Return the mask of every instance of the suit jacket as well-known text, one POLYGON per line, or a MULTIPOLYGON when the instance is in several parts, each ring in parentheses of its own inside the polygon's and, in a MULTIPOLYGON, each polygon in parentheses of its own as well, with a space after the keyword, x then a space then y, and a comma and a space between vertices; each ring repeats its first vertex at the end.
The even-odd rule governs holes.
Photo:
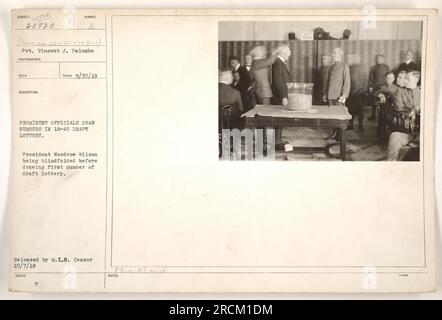
POLYGON ((327 99, 337 99, 341 96, 345 96, 347 99, 349 95, 351 83, 350 82, 350 73, 348 65, 341 61, 339 61, 330 66, 329 70, 326 93, 327 91, 327 99))
POLYGON ((288 92, 287 83, 291 83, 291 77, 286 64, 281 59, 277 58, 272 66, 272 84, 273 100, 273 104, 282 104, 282 99, 288 98, 288 92))
POLYGON ((250 74, 248 70, 244 66, 240 66, 238 69, 238 72, 240 76, 240 81, 241 85, 239 86, 247 88, 251 86, 252 84, 252 82, 250 74))
POLYGON ((219 107, 221 107, 227 105, 235 105, 237 106, 239 111, 243 113, 244 110, 240 93, 239 91, 223 83, 219 83, 218 85, 219 93, 219 99, 218 103, 219 107))
POLYGON ((419 71, 419 69, 417 65, 414 61, 411 61, 409 64, 405 63, 405 62, 399 65, 398 69, 396 70, 396 74, 398 74, 402 71, 406 71, 407 73, 411 71, 419 71))
POLYGON ((251 81, 253 81, 252 68, 252 66, 251 65, 247 65, 245 66, 244 66, 248 72, 250 77, 251 81))
POLYGON ((369 87, 373 88, 373 89, 385 83, 385 79, 386 73, 390 71, 390 69, 388 65, 384 64, 376 64, 370 68, 369 77, 369 87))
POLYGON ((270 98, 273 96, 271 87, 270 82, 270 74, 269 69, 273 62, 273 59, 254 59, 252 63, 252 67, 251 71, 254 79, 253 85, 255 93, 261 98, 270 98))

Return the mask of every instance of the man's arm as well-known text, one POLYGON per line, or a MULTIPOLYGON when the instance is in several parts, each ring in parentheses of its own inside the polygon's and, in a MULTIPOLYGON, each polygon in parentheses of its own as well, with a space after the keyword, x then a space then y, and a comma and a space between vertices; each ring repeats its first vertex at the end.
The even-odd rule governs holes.
POLYGON ((418 90, 419 94, 417 96, 415 101, 413 101, 413 111, 416 113, 420 113, 420 103, 421 95, 421 91, 420 89, 418 90))
POLYGON ((386 87, 382 86, 381 86, 377 88, 376 89, 373 94, 374 97, 378 97, 380 94, 384 94, 384 95, 388 93, 388 91, 386 87))
POLYGON ((395 100, 394 109, 397 111, 404 111, 404 107, 403 94, 403 89, 399 89, 396 95, 395 96, 395 100))
POLYGON ((272 66, 275 61, 275 60, 277 56, 272 54, 272 55, 269 56, 265 61, 267 67, 268 67, 272 66))
POLYGON ((235 89, 235 102, 238 107, 238 110, 242 113, 244 112, 244 108, 242 102, 241 96, 239 91, 235 89))

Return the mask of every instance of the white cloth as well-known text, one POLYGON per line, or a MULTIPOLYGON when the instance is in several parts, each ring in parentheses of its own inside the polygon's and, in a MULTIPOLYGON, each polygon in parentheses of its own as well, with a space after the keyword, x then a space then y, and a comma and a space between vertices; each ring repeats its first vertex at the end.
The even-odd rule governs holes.
POLYGON ((286 61, 282 58, 279 56, 276 57, 279 58, 285 65, 286 63, 286 61))

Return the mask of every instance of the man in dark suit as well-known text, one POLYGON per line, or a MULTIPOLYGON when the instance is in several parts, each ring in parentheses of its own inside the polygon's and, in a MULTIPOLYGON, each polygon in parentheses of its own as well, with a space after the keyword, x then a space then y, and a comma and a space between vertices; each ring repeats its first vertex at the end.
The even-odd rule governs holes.
POLYGON ((276 104, 285 106, 288 105, 288 90, 287 83, 292 82, 290 74, 286 63, 290 56, 291 52, 288 46, 280 46, 277 50, 277 57, 274 62, 272 66, 272 89, 273 95, 272 104, 276 104))
POLYGON ((230 86, 233 80, 232 71, 222 71, 219 76, 219 82, 218 86, 219 90, 219 99, 218 103, 219 107, 227 105, 236 105, 239 112, 244 112, 244 108, 242 102, 241 96, 239 91, 235 89, 230 86))
POLYGON ((413 53, 411 50, 407 50, 405 53, 405 62, 401 63, 397 69, 396 71, 396 75, 400 73, 401 71, 405 71, 408 73, 412 71, 419 71, 418 66, 413 60, 413 53))
POLYGON ((234 70, 233 75, 233 80, 232 87, 240 92, 242 102, 244 109, 244 111, 247 111, 251 109, 255 106, 253 94, 250 87, 249 87, 242 81, 241 80, 241 76, 239 72, 234 70))
POLYGON ((232 68, 232 73, 238 72, 239 78, 239 82, 237 85, 238 89, 241 93, 242 101, 245 111, 247 111, 256 104, 254 100, 254 94, 253 99, 249 98, 253 95, 252 86, 252 81, 251 72, 245 67, 240 64, 239 58, 235 56, 230 56, 230 64, 232 68))
POLYGON ((252 75, 251 71, 253 59, 251 55, 250 54, 246 54, 244 58, 245 58, 245 67, 249 73, 250 76, 253 81, 252 76, 252 75))
MULTIPOLYGON (((277 105, 288 106, 288 90, 287 83, 291 83, 291 77, 287 66, 287 62, 291 54, 290 48, 286 45, 282 45, 275 50, 276 58, 272 66, 272 85, 271 85, 273 94, 272 103, 277 105)), ((285 144, 282 138, 282 128, 275 128, 275 150, 285 150, 285 144)))
POLYGON ((240 115, 244 112, 244 108, 242 102, 241 96, 239 91, 231 87, 232 81, 232 72, 229 70, 220 72, 219 77, 218 89, 219 97, 218 105, 219 109, 219 129, 221 130, 222 127, 226 127, 225 125, 226 121, 229 121, 229 129, 237 128, 242 129, 241 120, 240 115), (234 108, 226 115, 222 109, 225 105, 230 105, 234 108))
POLYGON ((232 73, 234 72, 238 72, 240 76, 241 87, 244 87, 248 89, 251 89, 252 84, 252 80, 251 79, 250 74, 246 67, 242 66, 239 61, 239 58, 235 56, 231 56, 230 59, 230 64, 232 68, 232 73))

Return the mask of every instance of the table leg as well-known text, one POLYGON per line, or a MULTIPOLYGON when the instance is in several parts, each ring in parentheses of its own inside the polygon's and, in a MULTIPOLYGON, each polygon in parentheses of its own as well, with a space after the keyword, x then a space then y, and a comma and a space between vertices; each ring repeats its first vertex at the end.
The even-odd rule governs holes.
POLYGON ((346 161, 346 135, 345 137, 346 130, 342 129, 344 128, 339 128, 338 130, 340 137, 340 151, 341 159, 342 161, 346 161))

